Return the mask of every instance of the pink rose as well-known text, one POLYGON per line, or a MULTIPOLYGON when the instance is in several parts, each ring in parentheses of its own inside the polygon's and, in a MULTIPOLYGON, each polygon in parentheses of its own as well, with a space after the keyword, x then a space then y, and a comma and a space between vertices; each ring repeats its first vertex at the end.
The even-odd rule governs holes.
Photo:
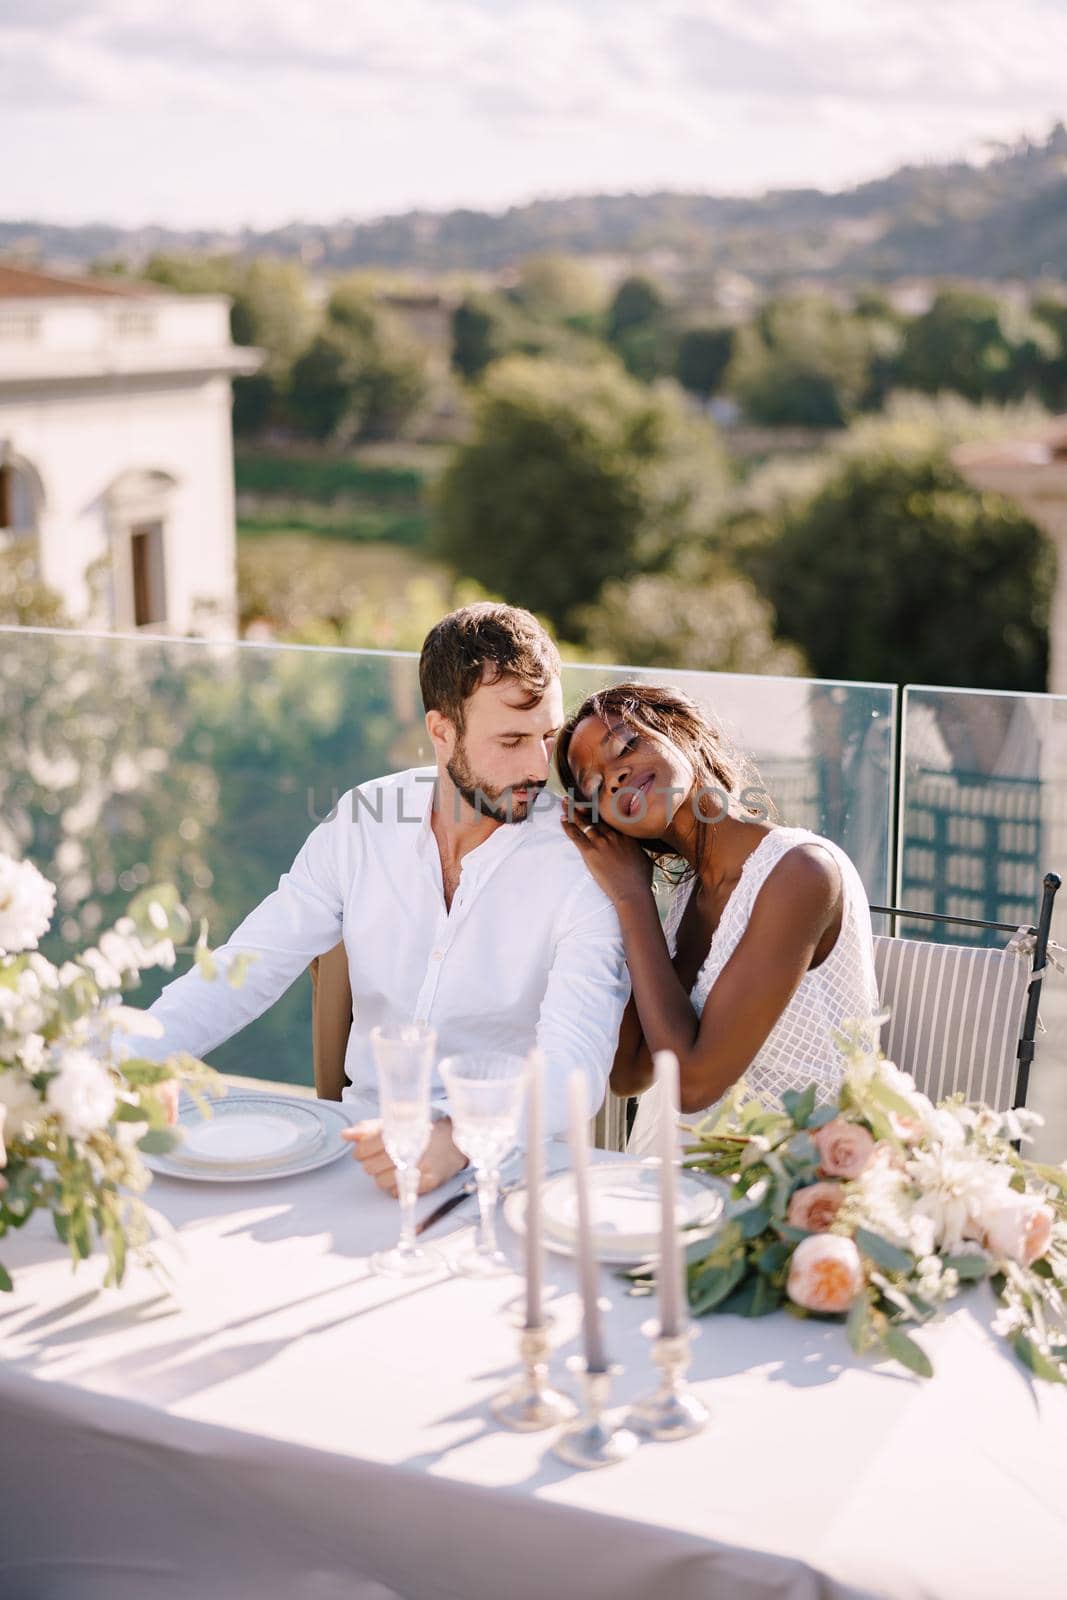
POLYGON ((1053 1218, 1051 1207, 1033 1197, 1008 1190, 1002 1202, 983 1219, 985 1225, 984 1244, 996 1259, 1008 1259, 1028 1267, 1045 1254, 1050 1243, 1053 1218))
POLYGON ((8 1108, 5 1104, 0 1104, 0 1167, 6 1166, 7 1162, 7 1154, 4 1139, 4 1130, 7 1116, 8 1108))
POLYGON ((858 1250, 852 1239, 839 1235, 819 1233, 802 1240, 796 1247, 791 1260, 787 1286, 788 1297, 797 1305, 808 1310, 823 1313, 834 1313, 847 1311, 863 1286, 863 1270, 858 1250))
POLYGON ((787 1214, 787 1221, 791 1226, 817 1233, 827 1231, 839 1209, 842 1201, 841 1185, 837 1182, 817 1182, 797 1190, 790 1199, 787 1214))
POLYGON ((857 1178, 864 1170, 875 1147, 875 1141, 866 1128, 838 1117, 817 1130, 813 1136, 819 1154, 821 1171, 826 1176, 847 1179, 857 1178))

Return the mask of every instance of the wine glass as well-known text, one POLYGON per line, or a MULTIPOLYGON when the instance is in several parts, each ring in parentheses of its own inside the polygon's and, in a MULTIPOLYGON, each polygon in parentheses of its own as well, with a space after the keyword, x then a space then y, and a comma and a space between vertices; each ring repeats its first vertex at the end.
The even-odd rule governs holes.
POLYGON ((499 1276, 513 1271, 508 1260, 496 1243, 495 1210, 499 1189, 501 1161, 515 1145, 528 1072, 528 1062, 521 1056, 495 1052, 454 1055, 441 1062, 440 1071, 449 1099, 454 1143, 467 1155, 475 1169, 480 1211, 480 1227, 477 1245, 455 1259, 454 1269, 463 1275, 482 1278, 499 1276))
POLYGON ((383 1145, 396 1167, 401 1214, 401 1229, 398 1244, 390 1250, 378 1252, 371 1257, 371 1267, 378 1274, 397 1277, 419 1276, 435 1270, 441 1263, 437 1251, 419 1245, 415 1235, 416 1203, 419 1186, 419 1162, 431 1133, 430 1088, 437 1035, 433 1029, 412 1023, 375 1026, 369 1034, 378 1076, 383 1145))

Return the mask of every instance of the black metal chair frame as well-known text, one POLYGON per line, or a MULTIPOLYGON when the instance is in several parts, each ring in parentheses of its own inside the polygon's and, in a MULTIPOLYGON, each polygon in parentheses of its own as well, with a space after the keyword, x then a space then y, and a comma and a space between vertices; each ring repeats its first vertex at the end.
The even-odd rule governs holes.
MULTIPOLYGON (((1044 875, 1042 900, 1036 925, 1024 926, 1022 930, 1035 936, 1026 1010, 1017 1049, 1017 1066, 1013 1108, 1025 1107, 1034 1053, 1041 991, 1047 960, 1047 954, 1055 897, 1061 886, 1062 879, 1055 871, 1044 875)), ((893 919, 893 932, 895 936, 897 918, 947 924, 1014 934, 1021 930, 1015 925, 945 914, 913 911, 903 907, 872 906, 870 912, 886 915, 893 919)))

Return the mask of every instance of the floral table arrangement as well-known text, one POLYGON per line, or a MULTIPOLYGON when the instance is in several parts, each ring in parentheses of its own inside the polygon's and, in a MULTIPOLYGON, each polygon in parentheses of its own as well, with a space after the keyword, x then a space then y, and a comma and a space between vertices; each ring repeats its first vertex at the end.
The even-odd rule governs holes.
MULTIPOLYGON (((107 1284, 122 1282, 129 1248, 144 1248, 151 1238, 150 1216, 141 1197, 152 1179, 142 1156, 174 1146, 179 1089, 185 1087, 200 1100, 206 1089, 219 1090, 211 1069, 186 1054, 153 1061, 137 1054, 136 1040, 160 1036, 162 1030, 151 1015, 122 1003, 122 991, 135 987, 143 970, 175 965, 175 941, 185 940, 192 922, 171 884, 145 888, 95 946, 56 966, 39 952, 38 944, 49 928, 55 907, 55 888, 31 863, 0 854, 0 1239, 39 1210, 51 1211, 59 1237, 69 1246, 74 1263, 91 1255, 95 1234, 107 1253, 107 1284)), ((215 965, 202 927, 195 957, 207 976, 215 965)), ((0 1263, 0 1289, 12 1290, 11 1277, 0 1263)))
MULTIPOLYGON (((783 1109, 771 1110, 735 1090, 714 1117, 699 1125, 685 1165, 729 1182, 734 1204, 713 1239, 688 1246, 687 1291, 694 1314, 723 1311, 758 1317, 782 1307, 798 1315, 844 1317, 852 1350, 890 1357, 921 1376, 932 1376, 932 1363, 908 1330, 931 1320, 968 1285, 987 1280, 1002 1304, 993 1325, 1035 1376, 1067 1382, 1067 1170, 1022 1159, 1016 1147, 1042 1119, 1026 1111, 997 1112, 954 1096, 936 1106, 877 1049, 875 1029, 857 1027, 840 1040, 846 1069, 835 1103, 818 1106, 815 1087, 783 1095, 783 1109)), ((647 1268, 630 1275, 647 1285, 647 1268)))

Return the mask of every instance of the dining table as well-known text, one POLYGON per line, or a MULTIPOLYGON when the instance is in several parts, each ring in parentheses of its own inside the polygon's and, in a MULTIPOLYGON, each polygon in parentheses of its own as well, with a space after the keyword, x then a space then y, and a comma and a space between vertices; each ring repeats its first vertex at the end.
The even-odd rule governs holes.
MULTIPOLYGON (((73 1265, 44 1215, 0 1245, 15 1291, 0 1298, 0 1596, 6 1600, 831 1600, 875 1596, 906 1600, 1052 1600, 1067 1593, 1067 1392, 1034 1380, 992 1330, 994 1299, 982 1285, 917 1335, 937 1369, 933 1380, 851 1353, 841 1322, 776 1313, 756 1319, 716 1315, 698 1324, 689 1378, 711 1415, 704 1431, 679 1442, 644 1441, 629 1459, 595 1471, 571 1467, 553 1452, 557 1430, 511 1433, 495 1423, 489 1403, 516 1378, 523 1294, 521 1237, 504 1221, 499 1230, 515 1274, 479 1281, 450 1272, 449 1261, 468 1240, 477 1208, 469 1201, 425 1233, 441 1261, 424 1279, 375 1276, 368 1258, 396 1239, 398 1208, 348 1155, 305 1176, 234 1183, 156 1177, 147 1196, 160 1228, 155 1264, 133 1262, 121 1287, 103 1288, 103 1259, 73 1265)), ((620 1417, 656 1386, 648 1328, 656 1303, 603 1266, 604 1336, 617 1371, 609 1404, 620 1417)), ((575 1390, 567 1359, 581 1353, 581 1311, 573 1260, 555 1251, 548 1256, 553 1383, 575 1390)), ((548 1145, 550 1171, 567 1165, 565 1145, 548 1145)))

